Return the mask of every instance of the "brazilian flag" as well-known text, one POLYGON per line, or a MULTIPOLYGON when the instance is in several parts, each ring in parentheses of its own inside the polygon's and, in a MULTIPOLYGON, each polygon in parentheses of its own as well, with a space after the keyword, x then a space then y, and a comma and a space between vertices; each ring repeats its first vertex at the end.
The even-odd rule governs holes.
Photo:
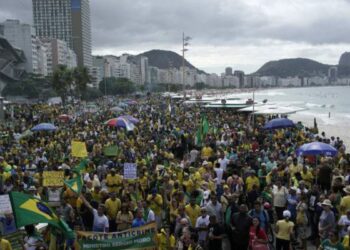
POLYGON ((71 179, 67 180, 64 181, 65 185, 74 192, 78 194, 80 194, 83 185, 83 181, 82 178, 80 174, 79 173, 76 177, 71 179))
POLYGON ((79 164, 80 165, 74 166, 76 167, 72 169, 72 171, 79 174, 83 171, 84 171, 88 164, 88 159, 86 158, 82 160, 79 164))
POLYGON ((30 195, 19 192, 10 192, 10 197, 11 203, 13 210, 17 228, 32 224, 43 223, 47 223, 61 230, 68 239, 74 237, 74 233, 65 222, 60 219, 52 209, 46 203, 35 197, 30 195))

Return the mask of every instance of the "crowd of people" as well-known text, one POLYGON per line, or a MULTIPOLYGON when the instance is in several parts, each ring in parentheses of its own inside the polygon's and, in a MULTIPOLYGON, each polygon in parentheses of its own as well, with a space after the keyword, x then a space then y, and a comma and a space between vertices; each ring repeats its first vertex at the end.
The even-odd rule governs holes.
MULTIPOLYGON (((97 232, 117 232, 156 221, 158 233, 155 238, 158 250, 179 249, 238 249, 316 249, 350 249, 350 156, 346 152, 346 147, 339 138, 327 137, 325 133, 317 134, 300 123, 294 128, 271 130, 263 130, 266 117, 257 117, 253 127, 248 114, 238 113, 231 109, 209 109, 196 105, 187 106, 181 102, 155 95, 140 98, 128 105, 123 105, 122 115, 131 115, 139 120, 132 131, 106 125, 105 121, 119 115, 110 109, 121 100, 113 99, 96 101, 98 111, 93 113, 84 111, 86 104, 78 103, 63 106, 42 104, 24 105, 13 105, 7 109, 5 123, 1 124, 0 153, 0 194, 16 191, 28 193, 49 203, 72 229, 97 232), (42 187, 43 171, 63 170, 65 179, 73 178, 73 169, 81 160, 71 156, 71 143, 73 139, 85 142, 88 153, 88 165, 83 171, 84 186, 80 195, 65 187, 42 187), (295 150, 303 144, 312 141, 320 141, 333 145, 339 152, 333 159, 323 155, 299 157, 295 150), (28 133, 28 129, 41 122, 52 122, 58 127, 57 131, 28 133), (123 163, 135 163, 137 167, 137 179, 123 179, 123 163), (208 120, 209 130, 201 135, 201 143, 196 139, 203 115, 208 120), (114 144, 118 149, 115 155, 108 157, 103 149, 114 144), (60 114, 68 114, 70 119, 59 119, 60 114)), ((35 226, 26 225, 25 249, 74 249, 74 243, 58 237, 53 241, 50 235, 37 233, 35 226)), ((5 214, 0 220, 2 227, 1 249, 6 249, 6 234, 17 231, 12 214, 5 214)))

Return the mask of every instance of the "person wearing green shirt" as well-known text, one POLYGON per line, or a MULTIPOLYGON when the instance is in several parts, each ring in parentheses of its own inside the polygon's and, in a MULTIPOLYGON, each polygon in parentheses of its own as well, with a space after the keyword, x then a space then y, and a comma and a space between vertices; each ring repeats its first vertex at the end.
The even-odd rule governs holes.
POLYGON ((343 250, 345 249, 342 243, 340 242, 338 232, 333 231, 329 233, 329 239, 327 239, 323 240, 319 248, 319 250, 343 250))

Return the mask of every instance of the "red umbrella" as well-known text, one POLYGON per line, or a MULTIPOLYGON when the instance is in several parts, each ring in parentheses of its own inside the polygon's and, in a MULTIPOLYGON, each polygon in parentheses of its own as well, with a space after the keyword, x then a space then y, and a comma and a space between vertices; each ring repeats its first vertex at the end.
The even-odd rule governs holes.
POLYGON ((66 122, 72 119, 73 118, 69 115, 65 114, 62 114, 58 116, 58 119, 62 121, 66 122))

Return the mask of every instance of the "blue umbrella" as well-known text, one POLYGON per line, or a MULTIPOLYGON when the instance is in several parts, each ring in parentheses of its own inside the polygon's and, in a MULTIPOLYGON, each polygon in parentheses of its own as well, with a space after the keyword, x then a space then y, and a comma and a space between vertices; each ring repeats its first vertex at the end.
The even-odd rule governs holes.
POLYGON ((37 125, 32 128, 31 131, 53 131, 57 130, 57 127, 50 123, 41 123, 37 125))
POLYGON ((286 118, 276 118, 271 120, 264 125, 264 129, 277 129, 284 128, 295 127, 295 124, 290 120, 286 118))
POLYGON ((324 143, 320 142, 311 142, 313 143, 308 143, 303 145, 296 150, 298 156, 309 155, 315 156, 316 155, 323 155, 332 157, 336 156, 338 152, 336 148, 335 148, 329 144, 324 143))

